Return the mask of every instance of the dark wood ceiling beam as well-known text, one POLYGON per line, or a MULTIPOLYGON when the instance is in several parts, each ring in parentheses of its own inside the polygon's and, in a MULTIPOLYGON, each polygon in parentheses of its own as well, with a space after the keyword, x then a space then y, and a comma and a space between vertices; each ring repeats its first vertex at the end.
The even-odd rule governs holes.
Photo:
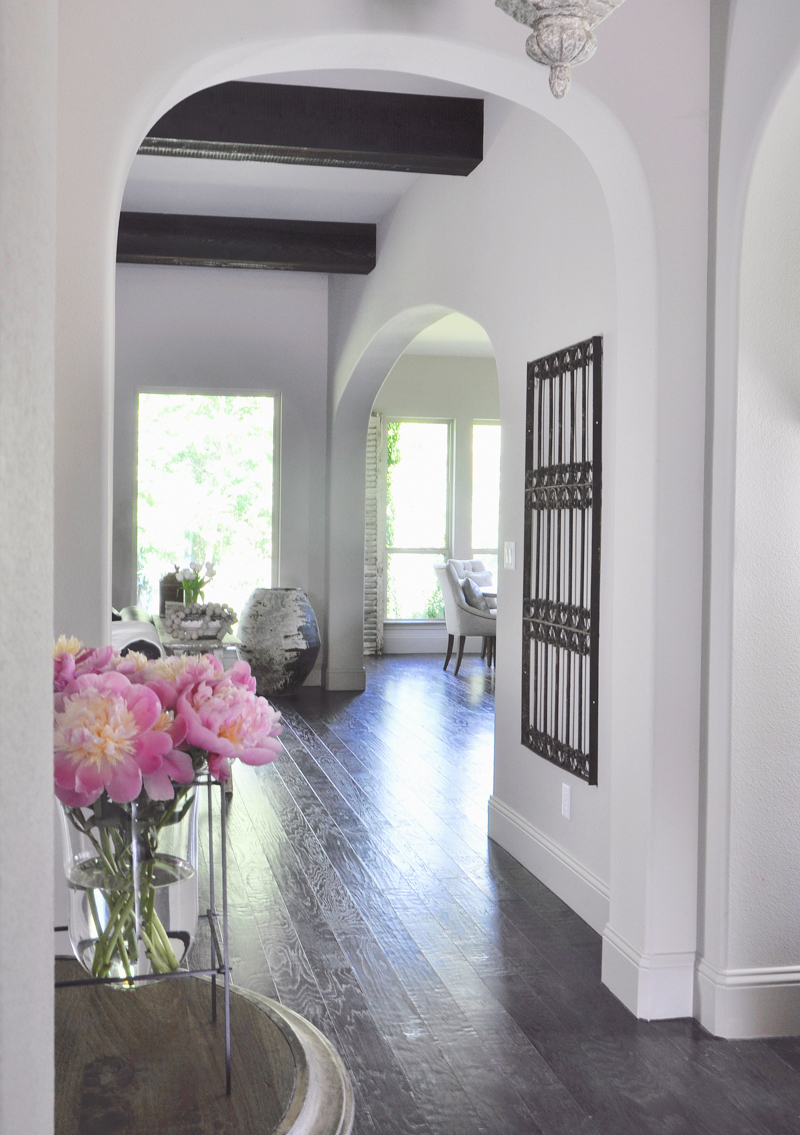
POLYGON ((121 212, 117 250, 117 263, 126 263, 250 268, 328 273, 367 274, 374 268, 376 259, 376 225, 151 213, 121 212))
POLYGON ((479 99, 242 82, 228 82, 198 92, 175 106, 156 123, 139 149, 140 154, 335 166, 467 176, 483 159, 483 101, 479 99))

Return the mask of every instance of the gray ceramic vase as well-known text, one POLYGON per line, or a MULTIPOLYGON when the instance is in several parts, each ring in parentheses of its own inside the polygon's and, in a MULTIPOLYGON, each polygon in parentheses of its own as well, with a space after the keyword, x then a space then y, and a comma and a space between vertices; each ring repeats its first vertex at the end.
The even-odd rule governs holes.
POLYGON ((243 645, 239 649, 240 656, 249 663, 257 684, 257 693, 262 696, 293 693, 301 686, 312 670, 318 655, 321 643, 316 616, 304 591, 298 588, 257 588, 248 598, 239 617, 236 633, 243 645))

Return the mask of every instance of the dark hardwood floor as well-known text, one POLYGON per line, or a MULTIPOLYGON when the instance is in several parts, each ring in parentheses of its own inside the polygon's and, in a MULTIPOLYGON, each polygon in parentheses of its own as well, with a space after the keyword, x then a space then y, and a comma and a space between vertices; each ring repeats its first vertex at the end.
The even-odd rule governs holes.
POLYGON ((492 782, 493 680, 479 658, 468 657, 458 678, 442 672, 440 657, 371 659, 366 694, 333 694, 305 688, 297 699, 275 700, 284 715, 286 755, 266 769, 237 768, 230 812, 232 956, 235 982, 297 1009, 332 1039, 350 1070, 356 1097, 357 1135, 538 1135, 796 1135, 800 1130, 800 1041, 732 1042, 714 1039, 689 1020, 645 1024, 634 1019, 600 982, 600 938, 550 891, 486 837, 486 806, 492 782))

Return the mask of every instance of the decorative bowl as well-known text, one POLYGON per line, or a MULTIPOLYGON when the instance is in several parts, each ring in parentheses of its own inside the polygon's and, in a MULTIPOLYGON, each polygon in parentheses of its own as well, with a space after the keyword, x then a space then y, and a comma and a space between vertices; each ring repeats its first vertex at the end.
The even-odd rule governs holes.
POLYGON ((206 604, 192 603, 182 607, 168 609, 163 620, 166 628, 174 638, 185 641, 212 640, 221 641, 237 620, 238 616, 232 608, 225 604, 210 603, 206 604))

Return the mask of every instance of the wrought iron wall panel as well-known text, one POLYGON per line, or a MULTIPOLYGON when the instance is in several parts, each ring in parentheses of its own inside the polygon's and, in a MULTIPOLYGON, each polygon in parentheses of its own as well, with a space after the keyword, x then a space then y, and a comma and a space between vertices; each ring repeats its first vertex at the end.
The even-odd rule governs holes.
POLYGON ((602 337, 596 337, 529 364, 527 392, 523 640, 522 742, 531 750, 592 784, 597 784, 598 653, 601 526, 602 337))

